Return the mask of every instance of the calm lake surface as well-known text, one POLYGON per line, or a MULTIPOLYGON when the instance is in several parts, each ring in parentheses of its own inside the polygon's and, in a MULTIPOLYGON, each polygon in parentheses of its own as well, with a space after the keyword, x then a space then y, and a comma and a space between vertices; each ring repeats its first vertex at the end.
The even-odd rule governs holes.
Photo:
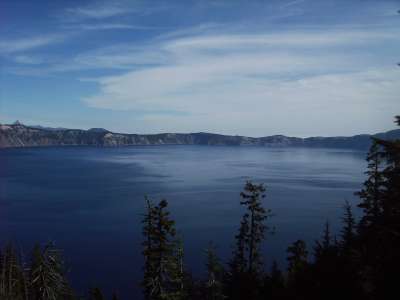
POLYGON ((301 238, 312 244, 322 233, 324 221, 329 220, 334 231, 339 231, 343 204, 346 199, 354 204, 358 201, 352 194, 361 187, 366 166, 364 152, 339 149, 311 149, 213 146, 137 146, 136 147, 110 148, 78 147, 9 149, 0 150, 0 244, 12 239, 27 255, 35 242, 55 241, 56 245, 63 249, 73 287, 82 293, 90 286, 100 286, 108 293, 116 289, 122 297, 140 295, 138 284, 141 279, 142 258, 141 253, 141 220, 145 205, 144 194, 155 200, 167 199, 178 230, 185 241, 185 255, 188 268, 198 275, 203 274, 204 249, 211 240, 217 245, 220 256, 226 260, 229 256, 243 210, 239 203, 239 194, 246 180, 265 183, 267 187, 266 207, 272 209, 274 215, 267 223, 275 229, 275 234, 267 237, 264 248, 264 259, 268 265, 274 258, 285 268, 285 252, 289 243, 301 238))

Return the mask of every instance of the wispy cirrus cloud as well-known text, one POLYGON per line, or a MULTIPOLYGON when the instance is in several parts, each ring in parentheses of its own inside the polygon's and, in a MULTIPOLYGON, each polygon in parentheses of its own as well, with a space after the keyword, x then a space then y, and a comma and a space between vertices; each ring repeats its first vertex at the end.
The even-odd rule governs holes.
POLYGON ((282 4, 280 7, 282 9, 286 9, 286 8, 302 4, 306 1, 304 0, 293 0, 295 1, 290 1, 282 4))
POLYGON ((67 37, 69 35, 63 34, 51 34, 47 35, 41 35, 28 37, 24 38, 14 39, 0 40, 0 54, 5 54, 21 52, 38 48, 51 45, 52 44, 63 42, 67 37))
POLYGON ((42 68, 41 72, 46 74, 55 73, 59 73, 75 71, 96 70, 130 70, 141 66, 158 65, 166 64, 169 61, 167 52, 147 45, 128 44, 118 44, 93 50, 83 52, 67 60, 50 64, 46 68, 42 68))
POLYGON ((131 13, 134 9, 130 6, 126 5, 126 2, 108 1, 101 2, 93 2, 92 4, 88 5, 71 8, 66 9, 66 14, 68 18, 69 16, 72 20, 87 19, 103 19, 131 13))
MULTIPOLYGON (((205 67, 209 61, 212 66, 220 65, 220 61, 233 61, 232 65, 236 64, 235 59, 241 59, 257 61, 253 66, 262 65, 264 60, 277 56, 280 60, 272 60, 282 62, 289 61, 292 69, 301 64, 306 68, 309 62, 321 56, 317 54, 307 55, 300 53, 318 49, 325 57, 325 68, 330 64, 334 68, 349 65, 343 61, 350 58, 343 53, 343 48, 360 47, 393 41, 397 38, 399 32, 384 30, 367 31, 359 30, 339 30, 321 31, 313 30, 291 31, 284 31, 269 33, 247 33, 234 34, 230 33, 224 34, 222 26, 203 26, 183 31, 172 32, 141 44, 131 43, 118 44, 110 46, 82 52, 71 58, 57 63, 53 63, 40 70, 44 73, 101 69, 108 70, 117 69, 128 70, 140 67, 148 70, 152 67, 183 66, 201 62, 205 67), (329 63, 337 57, 337 62, 333 65, 329 63), (282 59, 285 54, 288 60, 282 59)), ((354 57, 351 66, 361 59, 354 57)), ((309 71, 303 70, 308 72, 312 71, 312 66, 309 71)), ((322 60, 317 63, 323 64, 322 60)))
MULTIPOLYGON (((82 99, 90 107, 117 110, 130 110, 146 112, 143 116, 143 126, 150 126, 156 132, 160 130, 151 123, 156 119, 166 121, 171 131, 179 131, 179 123, 189 123, 184 128, 222 131, 218 128, 231 128, 225 133, 237 133, 246 134, 246 129, 233 129, 236 123, 262 124, 261 128, 267 126, 270 119, 276 128, 269 128, 270 132, 285 132, 284 120, 288 117, 299 118, 296 111, 311 112, 321 122, 323 118, 332 119, 335 114, 340 114, 345 120, 338 127, 354 119, 354 114, 364 118, 377 109, 388 112, 399 106, 396 99, 400 89, 397 82, 400 78, 393 68, 382 64, 382 60, 362 51, 346 53, 343 49, 372 47, 395 40, 398 33, 384 31, 336 30, 331 32, 311 31, 292 31, 267 34, 228 34, 189 36, 161 40, 159 44, 137 49, 129 55, 128 50, 119 65, 126 63, 127 71, 123 74, 95 79, 99 86, 99 93, 82 99), (143 65, 139 68, 132 65, 134 57, 138 58, 151 50, 154 55, 153 64, 143 65), (157 111, 163 111, 162 117, 157 111)), ((115 60, 115 47, 113 56, 103 53, 102 62, 115 60)), ((144 56, 135 63, 152 62, 152 57, 144 56)), ((319 134, 318 130, 305 132, 299 129, 298 135, 319 134)), ((338 132, 340 128, 332 128, 331 134, 338 132)), ((257 135, 264 134, 258 130, 257 135)))
POLYGON ((72 30, 111 30, 120 29, 139 30, 149 30, 160 29, 158 28, 160 27, 129 24, 119 23, 96 23, 92 24, 79 24, 64 26, 64 28, 72 30))
POLYGON ((267 51, 274 49, 282 49, 286 52, 295 52, 302 49, 313 49, 317 48, 332 51, 338 47, 352 47, 378 43, 388 41, 394 41, 400 32, 397 30, 390 31, 386 30, 373 30, 369 31, 361 30, 331 30, 327 31, 304 30, 300 31, 283 31, 271 33, 245 34, 223 34, 199 36, 189 36, 182 38, 173 39, 164 44, 163 49, 171 52, 184 58, 184 52, 191 53, 215 55, 233 52, 249 52, 249 54, 254 52, 267 51))
POLYGON ((127 0, 96 0, 83 5, 67 8, 64 15, 64 21, 71 21, 73 22, 85 20, 101 20, 133 14, 142 15, 147 15, 168 8, 168 5, 163 4, 163 2, 157 2, 151 3, 140 0, 131 1, 127 0))
POLYGON ((30 55, 17 55, 13 57, 15 62, 19 64, 34 65, 38 65, 43 63, 43 59, 39 57, 30 55))
POLYGON ((110 0, 108 1, 91 1, 82 5, 68 8, 64 10, 64 13, 59 16, 59 20, 62 25, 61 28, 67 30, 84 31, 117 30, 152 30, 165 29, 164 26, 137 24, 132 22, 132 15, 141 16, 160 10, 163 6, 159 3, 152 5, 140 0, 135 1, 119 0, 110 0))

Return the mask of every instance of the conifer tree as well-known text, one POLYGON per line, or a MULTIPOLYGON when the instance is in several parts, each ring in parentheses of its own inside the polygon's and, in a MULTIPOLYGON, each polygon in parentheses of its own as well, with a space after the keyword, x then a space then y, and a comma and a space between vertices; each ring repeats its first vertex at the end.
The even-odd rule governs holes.
POLYGON ((143 286, 145 299, 158 300, 164 299, 169 300, 183 299, 183 288, 182 284, 183 280, 183 248, 180 249, 175 238, 176 233, 175 226, 175 222, 170 218, 170 214, 167 209, 168 203, 166 200, 161 200, 158 205, 154 205, 147 198, 147 211, 142 222, 143 224, 143 234, 145 239, 143 243, 143 253, 145 260, 143 286))
POLYGON ((184 265, 184 251, 182 239, 178 238, 175 242, 175 246, 174 251, 169 262, 168 261, 168 266, 170 274, 170 285, 169 292, 170 294, 168 299, 172 299, 177 300, 185 299, 186 295, 185 284, 186 275, 184 265))
MULTIPOLYGON (((362 263, 363 267, 361 271, 364 281, 368 287, 367 293, 375 297, 379 297, 383 299, 389 299, 393 293, 397 293, 398 285, 396 277, 400 268, 400 140, 390 140, 374 139, 374 143, 379 150, 379 168, 371 168, 371 162, 368 169, 372 173, 364 185, 363 194, 360 195, 362 201, 360 206, 367 206, 368 203, 366 199, 376 196, 379 210, 379 218, 373 220, 363 233, 361 237, 362 263), (371 184, 376 182, 370 179, 380 178, 379 193, 374 189, 370 188, 371 184)), ((363 225, 371 219, 370 213, 367 209, 360 225, 363 225)), ((400 117, 396 116, 396 123, 400 126, 400 117)), ((369 156, 373 155, 375 151, 371 151, 369 156)))
POLYGON ((330 267, 334 268, 333 272, 329 269, 326 271, 332 273, 332 278, 335 278, 337 293, 333 294, 338 298, 342 298, 344 295, 349 298, 353 299, 362 298, 361 280, 360 275, 360 251, 358 247, 360 246, 360 240, 357 233, 357 224, 352 212, 352 208, 349 202, 347 200, 344 205, 344 214, 342 218, 342 227, 340 237, 339 247, 334 249, 335 256, 329 258, 331 261, 330 267))
POLYGON ((3 252, 0 253, 0 299, 9 300, 23 300, 27 299, 28 295, 27 278, 25 271, 21 262, 14 248, 10 243, 5 248, 3 252))
POLYGON ((288 255, 287 259, 288 261, 288 272, 290 277, 293 277, 303 271, 307 265, 308 251, 307 251, 305 242, 302 240, 297 240, 297 241, 292 244, 292 245, 288 247, 287 251, 288 255))
POLYGON ((310 267, 308 261, 308 253, 305 242, 302 240, 298 240, 293 243, 287 248, 288 273, 287 280, 287 291, 289 296, 288 299, 294 298, 297 299, 313 299, 312 297, 310 298, 310 280, 309 271, 310 267))
POLYGON ((355 221, 350 203, 346 200, 344 207, 345 212, 343 218, 342 217, 343 227, 341 231, 341 241, 340 245, 342 251, 347 253, 354 242, 355 236, 356 221, 355 221))
POLYGON ((49 243, 42 248, 38 245, 36 245, 33 251, 30 274, 31 286, 31 294, 33 300, 47 300, 64 299, 70 297, 71 291, 64 275, 64 264, 59 250, 54 247, 53 243, 49 243))
POLYGON ((262 263, 260 250, 261 242, 263 241, 266 228, 265 221, 270 214, 270 210, 264 210, 261 200, 265 198, 265 187, 261 184, 257 185, 248 181, 245 185, 244 190, 240 195, 242 199, 240 203, 246 207, 246 212, 243 216, 240 225, 238 234, 235 236, 236 246, 233 252, 233 256, 230 262, 229 287, 229 296, 233 299, 254 299, 258 296, 260 280, 262 276, 262 263))
POLYGON ((377 224, 383 212, 383 205, 382 201, 386 188, 385 178, 382 170, 383 158, 384 154, 376 138, 372 143, 367 157, 368 169, 365 173, 368 177, 364 184, 364 188, 360 191, 356 193, 360 198, 361 200, 359 207, 363 209, 364 214, 360 222, 359 228, 361 231, 377 224))
POLYGON ((144 267, 144 278, 142 283, 144 295, 144 298, 147 300, 151 299, 151 296, 154 292, 154 283, 153 279, 156 275, 156 261, 154 256, 155 248, 153 238, 154 240, 155 226, 154 206, 152 203, 146 196, 145 198, 147 206, 147 210, 145 214, 142 222, 143 226, 143 235, 145 239, 142 244, 143 245, 144 267))
POLYGON ((265 198, 265 188, 262 183, 258 185, 250 182, 247 182, 244 188, 244 191, 240 194, 242 198, 241 205, 246 206, 247 212, 244 217, 243 220, 244 225, 243 230, 247 229, 244 235, 244 241, 246 246, 247 256, 247 272, 249 273, 258 272, 261 265, 261 260, 260 245, 264 238, 264 234, 266 229, 265 221, 270 211, 267 211, 263 208, 261 200, 265 198))
POLYGON ((265 197, 265 188, 262 184, 258 185, 252 183, 248 181, 245 185, 244 191, 240 193, 242 200, 239 204, 246 206, 247 211, 242 218, 238 233, 235 237, 236 241, 236 247, 233 253, 233 258, 231 262, 231 267, 237 272, 249 272, 247 273, 257 272, 261 262, 261 255, 259 249, 260 245, 264 238, 264 233, 267 228, 264 222, 270 212, 265 210, 262 206, 261 200, 265 197))
POLYGON ((321 259, 331 253, 333 249, 333 240, 330 231, 330 226, 328 221, 326 221, 324 229, 322 239, 321 241, 317 240, 314 249, 314 255, 316 259, 317 260, 321 259))
MULTIPOLYGON (((385 221, 385 226, 389 226, 391 229, 393 234, 400 234, 400 159, 400 139, 390 141, 386 140, 376 139, 376 143, 383 149, 383 156, 385 160, 385 165, 382 174, 386 178, 385 185, 386 190, 382 198, 382 205, 385 221)), ((396 116, 396 122, 400 127, 400 116, 396 116)))
POLYGON ((215 247, 211 242, 209 246, 206 250, 206 259, 207 257, 206 264, 207 273, 206 290, 206 300, 221 300, 226 299, 223 290, 223 285, 224 269, 217 256, 215 247))
MULTIPOLYGON (((328 222, 326 222, 321 240, 317 241, 314 250, 314 261, 310 269, 311 278, 309 293, 313 294, 313 297, 317 299, 338 299, 346 297, 349 297, 358 291, 358 286, 356 280, 359 276, 356 276, 357 270, 354 268, 353 257, 348 255, 344 256, 342 254, 346 252, 341 252, 342 241, 338 242, 336 236, 332 236, 328 222)), ((351 253, 348 248, 347 253, 351 253)))
MULTIPOLYGON (((385 149, 384 156, 386 160, 386 165, 383 171, 384 175, 386 178, 386 188, 387 190, 384 199, 384 203, 383 207, 386 220, 385 226, 389 234, 396 239, 397 242, 400 237, 400 139, 389 141, 378 140, 378 143, 385 149)), ((400 116, 396 116, 396 122, 400 127, 400 116)))
POLYGON ((240 225, 238 234, 235 237, 236 242, 236 246, 233 252, 233 257, 230 263, 231 271, 232 274, 237 274, 245 272, 247 268, 246 247, 246 236, 249 228, 248 220, 249 216, 246 212, 242 218, 240 225))

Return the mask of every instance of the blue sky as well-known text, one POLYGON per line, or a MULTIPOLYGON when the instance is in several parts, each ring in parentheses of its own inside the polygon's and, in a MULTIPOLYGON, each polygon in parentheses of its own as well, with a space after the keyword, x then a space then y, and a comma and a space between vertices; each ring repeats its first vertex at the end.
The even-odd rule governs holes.
POLYGON ((228 134, 255 136, 282 134, 297 136, 330 135, 346 135, 378 132, 394 128, 392 117, 400 112, 400 69, 397 65, 400 59, 400 1, 370 0, 302 0, 238 1, 234 0, 170 1, 38 1, 2 0, 0 6, 0 123, 9 123, 18 119, 26 124, 75 128, 103 127, 118 132, 143 133, 207 131, 228 134))

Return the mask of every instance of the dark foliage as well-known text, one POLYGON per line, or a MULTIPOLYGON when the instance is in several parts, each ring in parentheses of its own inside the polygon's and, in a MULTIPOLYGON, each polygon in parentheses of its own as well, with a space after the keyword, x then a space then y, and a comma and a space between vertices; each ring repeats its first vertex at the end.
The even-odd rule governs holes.
POLYGON ((170 218, 170 214, 167 209, 168 203, 166 200, 161 200, 158 205, 154 205, 146 198, 148 209, 143 221, 143 234, 145 239, 143 243, 144 248, 143 253, 145 260, 143 286, 145 299, 150 299, 154 300, 163 299, 183 299, 184 295, 183 284, 185 276, 183 265, 183 248, 182 244, 176 237, 175 222, 170 218))
POLYGON ((53 246, 52 242, 41 248, 38 244, 33 250, 30 264, 26 265, 22 258, 18 257, 15 250, 12 245, 6 246, 0 257, 0 299, 5 300, 36 300, 73 299, 73 295, 65 277, 64 266, 60 251, 53 246))
POLYGON ((265 231, 269 228, 265 225, 265 221, 270 214, 270 210, 265 210, 262 205, 262 201, 265 197, 265 187, 261 184, 258 185, 248 181, 245 185, 244 190, 240 195, 242 199, 241 204, 246 207, 246 211, 242 218, 238 233, 235 237, 236 243, 236 247, 233 252, 233 257, 229 264, 230 270, 226 281, 227 285, 227 294, 230 299, 257 299, 260 294, 260 288, 262 285, 263 271, 263 267, 260 250, 260 246, 265 236, 265 231))

